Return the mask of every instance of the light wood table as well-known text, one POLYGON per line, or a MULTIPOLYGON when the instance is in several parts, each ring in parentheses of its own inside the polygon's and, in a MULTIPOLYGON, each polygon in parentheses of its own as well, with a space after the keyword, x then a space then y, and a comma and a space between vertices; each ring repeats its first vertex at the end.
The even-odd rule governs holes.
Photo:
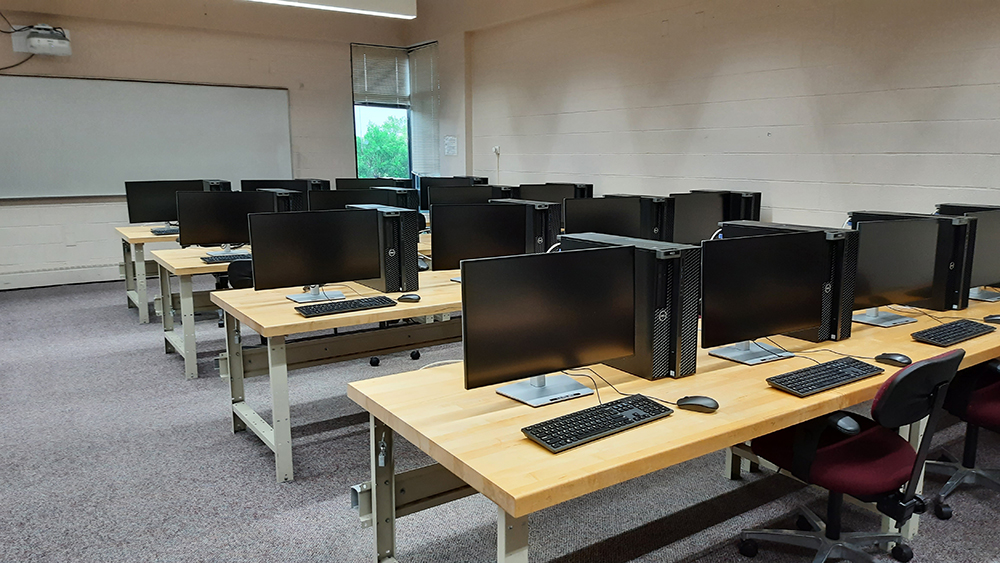
POLYGON ((193 275, 223 273, 228 270, 229 263, 207 264, 200 259, 211 250, 221 250, 218 248, 191 247, 187 248, 156 250, 151 253, 158 266, 161 291, 163 337, 166 353, 177 352, 184 360, 184 374, 187 379, 198 378, 196 355, 195 312, 216 310, 218 308, 211 303, 207 292, 193 292, 193 275), (179 293, 177 297, 172 294, 170 283, 170 275, 177 276, 179 283, 179 293), (174 314, 178 307, 181 313, 180 326, 175 325, 174 314))
MULTIPOLYGON (((669 417, 553 455, 521 434, 520 428, 598 404, 594 395, 535 409, 497 394, 494 386, 465 391, 461 363, 351 383, 347 395, 371 414, 371 481, 354 488, 363 523, 375 526, 375 561, 395 561, 395 518, 479 491, 498 506, 498 562, 528 562, 527 516, 536 511, 638 477, 873 398, 879 386, 898 369, 886 366, 886 373, 802 399, 770 387, 765 378, 811 365, 807 360, 796 358, 749 367, 709 356, 705 350, 699 350, 697 374, 686 378, 648 381, 602 365, 592 367, 625 393, 641 393, 672 401, 689 394, 713 396, 722 406, 712 415, 678 409, 669 417), (393 467, 393 430, 433 458, 438 464, 395 475, 393 467)), ((796 352, 827 348, 864 357, 886 352, 905 353, 915 361, 939 354, 943 349, 913 341, 909 333, 938 324, 928 317, 915 314, 918 323, 886 329, 855 324, 850 340, 816 344, 779 336, 774 340, 796 352)), ((963 368, 1000 356, 1000 333, 994 333, 959 344, 966 352, 963 368)), ((1000 304, 975 304, 966 311, 934 314, 980 318, 988 313, 1000 313, 1000 304)), ((598 379, 603 400, 621 398, 598 379)), ((810 355, 822 362, 839 357, 827 351, 810 355)))
MULTIPOLYGON (((211 293, 211 301, 225 312, 227 347, 224 376, 229 376, 233 433, 250 429, 275 452, 276 478, 278 482, 293 481, 293 472, 288 384, 288 370, 360 357, 458 341, 461 337, 461 322, 449 316, 461 310, 461 285, 449 280, 459 274, 458 270, 443 271, 426 271, 419 274, 419 290, 410 292, 421 296, 420 302, 401 302, 391 307, 306 318, 293 309, 298 305, 285 297, 302 288, 289 288, 260 291, 245 289, 211 293), (272 420, 269 424, 244 401, 244 377, 268 375, 271 390, 272 420), (379 328, 287 342, 288 336, 379 323, 379 328), (267 346, 244 347, 241 342, 240 329, 241 324, 251 328, 267 340, 267 346)), ((343 291, 347 299, 380 295, 378 291, 354 282, 329 285, 323 289, 343 291)), ((403 293, 389 293, 389 297, 394 299, 403 293)))
POLYGON ((418 253, 422 254, 426 256, 431 256, 431 233, 421 233, 419 236, 417 249, 418 253))
POLYGON ((144 252, 144 244, 158 242, 176 242, 178 235, 153 235, 149 226, 126 226, 115 228, 122 241, 123 257, 126 285, 126 303, 129 308, 136 307, 139 312, 140 323, 149 323, 147 273, 144 252))

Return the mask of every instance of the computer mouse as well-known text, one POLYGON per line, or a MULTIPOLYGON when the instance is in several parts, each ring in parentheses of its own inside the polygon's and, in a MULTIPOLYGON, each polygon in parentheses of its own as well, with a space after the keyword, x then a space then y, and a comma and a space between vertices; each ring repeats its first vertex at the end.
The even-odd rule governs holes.
POLYGON ((416 294, 403 294, 397 298, 397 301, 402 302, 419 302, 421 298, 416 294))
POLYGON ((718 402, 711 398, 706 396, 686 396, 677 400, 676 405, 678 408, 706 413, 715 412, 719 407, 718 402))
POLYGON ((1000 315, 988 315, 983 318, 984 322, 996 324, 1000 324, 1000 315))
POLYGON ((912 360, 906 355, 895 353, 884 353, 878 355, 873 359, 877 362, 898 367, 904 367, 912 363, 912 360))

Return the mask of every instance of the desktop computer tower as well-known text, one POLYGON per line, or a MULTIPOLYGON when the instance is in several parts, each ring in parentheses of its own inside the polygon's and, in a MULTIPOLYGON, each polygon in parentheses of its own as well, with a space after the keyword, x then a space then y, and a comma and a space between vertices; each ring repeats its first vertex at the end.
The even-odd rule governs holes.
POLYGON ((850 337, 852 328, 852 319, 858 262, 859 232, 849 229, 828 228, 742 220, 722 223, 722 239, 793 232, 825 231, 829 250, 830 276, 828 284, 823 288, 822 311, 822 320, 820 326, 785 334, 789 336, 813 342, 821 342, 829 340, 839 341, 850 337))
POLYGON ((346 208, 373 209, 378 210, 378 223, 380 258, 380 277, 367 280, 355 280, 359 283, 385 293, 414 291, 419 290, 417 250, 419 227, 419 212, 411 209, 373 204, 351 204, 346 208))
POLYGON ((668 241, 672 240, 674 219, 674 199, 668 196, 633 195, 629 194, 607 194, 605 198, 619 198, 636 197, 641 198, 640 211, 640 228, 643 234, 642 238, 653 240, 668 241))
POLYGON ((371 190, 378 190, 385 194, 389 201, 388 206, 417 210, 419 205, 419 194, 417 190, 411 188, 389 187, 372 187, 371 190))
POLYGON ((762 192, 750 192, 719 190, 690 190, 694 193, 702 193, 706 192, 723 194, 723 221, 737 221, 741 220, 756 221, 760 221, 761 202, 762 192))
POLYGON ((696 246, 594 233, 566 234, 560 237, 563 249, 570 250, 626 245, 635 246, 635 353, 631 356, 604 362, 608 365, 647 379, 654 380, 666 377, 678 378, 694 374, 697 366, 700 273, 700 248, 696 246))
POLYGON ((304 211, 308 210, 308 202, 306 193, 301 191, 276 188, 263 188, 257 191, 273 193, 276 199, 275 211, 281 212, 298 211, 304 211))
POLYGON ((932 296, 927 300, 912 304, 916 306, 941 311, 966 309, 968 305, 975 241, 976 217, 871 211, 854 211, 849 213, 851 222, 899 220, 928 218, 937 220, 939 225, 932 296))
POLYGON ((525 253, 544 253, 551 247, 557 243, 561 228, 561 204, 546 202, 515 199, 490 199, 491 204, 523 205, 527 214, 526 229, 526 244, 525 253))

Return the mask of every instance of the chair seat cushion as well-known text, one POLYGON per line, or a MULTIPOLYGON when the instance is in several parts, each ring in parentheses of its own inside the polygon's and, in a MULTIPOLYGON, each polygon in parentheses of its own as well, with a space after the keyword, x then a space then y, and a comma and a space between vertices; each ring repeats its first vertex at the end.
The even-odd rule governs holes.
MULTIPOLYGON (((895 491, 907 482, 915 464, 916 454, 911 445, 896 432, 886 429, 863 417, 855 417, 863 429, 856 436, 845 436, 834 430, 827 430, 821 438, 819 448, 810 470, 809 482, 831 491, 838 492, 865 499, 876 497, 895 491)), ((753 440, 751 446, 754 453, 787 470, 792 470, 795 426, 753 440)))
POLYGON ((1000 382, 976 390, 971 396, 966 412, 965 419, 975 425, 994 430, 1000 430, 1000 382))

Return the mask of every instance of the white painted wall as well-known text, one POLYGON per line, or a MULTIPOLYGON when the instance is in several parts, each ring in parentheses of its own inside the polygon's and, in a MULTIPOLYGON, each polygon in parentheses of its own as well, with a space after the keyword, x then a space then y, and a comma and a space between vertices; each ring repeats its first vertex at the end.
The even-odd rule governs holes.
POLYGON ((629 192, 663 194, 701 188, 763 191, 764 219, 839 226, 852 208, 933 212, 935 203, 950 201, 1000 203, 1000 63, 1000 3, 991 1, 749 0, 624 0, 584 5, 470 33, 466 78, 470 90, 473 174, 495 177, 494 145, 502 146, 501 181, 506 184, 551 180, 593 182, 597 193, 629 192))

